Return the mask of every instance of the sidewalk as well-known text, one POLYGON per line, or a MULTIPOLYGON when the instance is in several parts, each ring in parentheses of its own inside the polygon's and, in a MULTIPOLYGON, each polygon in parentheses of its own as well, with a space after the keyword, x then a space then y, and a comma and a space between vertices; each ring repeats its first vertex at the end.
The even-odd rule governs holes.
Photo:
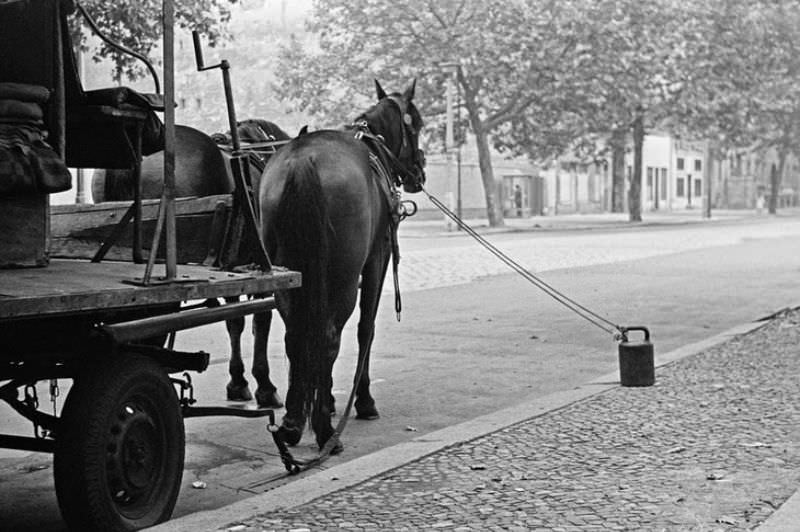
MULTIPOLYGON (((641 223, 630 222, 628 213, 565 214, 520 218, 505 218, 505 227, 490 228, 486 218, 475 219, 469 218, 464 220, 468 225, 483 234, 504 232, 605 229, 662 226, 669 225, 702 224, 748 220, 767 219, 785 217, 800 217, 800 208, 783 208, 775 215, 768 215, 766 211, 759 213, 752 209, 713 209, 711 218, 706 218, 701 209, 687 210, 643 212, 641 223)), ((417 218, 412 217, 402 222, 399 229, 401 237, 414 238, 434 236, 455 236, 464 235, 464 231, 459 231, 454 222, 447 223, 443 214, 433 213, 426 211, 417 218)))
POLYGON ((800 496, 791 497, 800 485, 800 388, 797 366, 800 352, 800 311, 794 310, 766 322, 750 323, 708 340, 664 354, 656 353, 656 386, 644 388, 620 388, 617 374, 606 375, 584 386, 466 422, 307 476, 268 492, 218 510, 191 515, 156 527, 160 531, 361 530, 753 530, 764 532, 799 530, 800 496))

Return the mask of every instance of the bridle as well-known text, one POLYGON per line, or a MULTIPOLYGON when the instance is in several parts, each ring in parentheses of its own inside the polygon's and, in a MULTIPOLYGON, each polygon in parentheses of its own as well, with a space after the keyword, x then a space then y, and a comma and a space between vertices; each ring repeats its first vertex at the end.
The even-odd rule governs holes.
POLYGON ((425 158, 424 151, 417 148, 411 170, 398 156, 408 147, 414 150, 411 135, 413 131, 412 126, 413 119, 408 112, 408 105, 403 99, 391 94, 385 98, 394 103, 400 113, 401 145, 398 155, 394 153, 386 144, 386 140, 382 135, 376 134, 371 130, 366 119, 362 117, 354 122, 352 126, 356 131, 355 137, 368 142, 374 152, 394 177, 397 185, 421 187, 423 171, 425 164, 425 158))

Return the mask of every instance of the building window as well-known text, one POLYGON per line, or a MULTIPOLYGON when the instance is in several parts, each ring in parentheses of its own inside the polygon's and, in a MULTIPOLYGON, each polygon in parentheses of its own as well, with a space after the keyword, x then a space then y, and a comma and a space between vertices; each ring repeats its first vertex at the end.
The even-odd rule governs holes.
POLYGON ((697 172, 701 172, 702 170, 702 161, 699 159, 695 159, 694 164, 694 170, 697 172))
POLYGON ((702 180, 697 178, 694 182, 694 196, 699 198, 702 194, 702 180))
POLYGON ((682 158, 677 158, 677 170, 684 170, 684 159, 682 158))
POLYGON ((653 184, 653 168, 648 166, 646 170, 647 176, 647 199, 651 201, 654 199, 653 184))
POLYGON ((667 168, 661 168, 660 177, 660 196, 662 200, 666 200, 667 194, 667 168))
POLYGON ((685 193, 684 188, 684 178, 678 178, 676 181, 676 196, 679 197, 684 197, 685 193))

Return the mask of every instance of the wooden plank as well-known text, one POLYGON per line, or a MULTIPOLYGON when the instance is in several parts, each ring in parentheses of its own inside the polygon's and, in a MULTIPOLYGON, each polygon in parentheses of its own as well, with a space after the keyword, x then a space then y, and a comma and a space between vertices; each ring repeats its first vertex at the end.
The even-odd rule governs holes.
MULTIPOLYGON (((50 247, 51 256, 65 258, 82 258, 89 259, 94 256, 101 244, 111 233, 121 217, 130 206, 130 202, 107 202, 93 205, 67 205, 53 206, 51 219, 52 235, 50 247)), ((233 197, 229 194, 198 198, 179 198, 175 204, 178 220, 178 263, 201 263, 206 257, 209 249, 212 223, 216 207, 221 204, 230 209, 233 197)), ((144 244, 150 244, 157 214, 159 200, 144 200, 143 205, 143 226, 144 244)), ((125 236, 112 247, 106 256, 107 260, 129 260, 132 252, 132 232, 128 230, 125 236)))
MULTIPOLYGON (((107 202, 95 204, 71 205, 55 205, 51 207, 51 228, 53 235, 65 235, 72 231, 105 225, 111 225, 121 218, 124 213, 130 206, 131 201, 107 202)), ((218 203, 223 202, 228 206, 232 206, 232 196, 227 194, 203 197, 181 198, 176 199, 176 215, 194 214, 213 211, 218 203)), ((152 199, 142 201, 143 213, 143 219, 156 219, 159 199, 152 199)))
POLYGON ((180 266, 178 270, 178 282, 144 287, 132 285, 127 282, 144 274, 144 266, 127 263, 93 263, 81 261, 55 259, 47 269, 0 270, 0 319, 20 318, 41 315, 49 316, 107 309, 139 306, 210 298, 257 294, 298 287, 300 283, 300 273, 277 268, 268 274, 258 272, 239 274, 212 270, 198 266, 180 266))

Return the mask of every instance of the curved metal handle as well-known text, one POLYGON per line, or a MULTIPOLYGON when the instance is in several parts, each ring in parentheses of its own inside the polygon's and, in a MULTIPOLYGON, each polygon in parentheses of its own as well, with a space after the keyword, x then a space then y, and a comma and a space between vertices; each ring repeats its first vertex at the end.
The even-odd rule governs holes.
POLYGON ((160 81, 155 69, 146 56, 140 53, 125 47, 113 41, 101 31, 94 20, 79 2, 75 2, 75 5, 87 23, 95 34, 103 41, 111 47, 121 52, 137 58, 145 64, 152 76, 154 81, 156 95, 161 93, 160 81))
POLYGON ((644 334, 644 341, 649 343, 650 339, 650 333, 648 328, 644 326, 631 326, 627 327, 623 327, 620 329, 622 334, 622 341, 628 342, 627 333, 630 331, 642 331, 644 334))

